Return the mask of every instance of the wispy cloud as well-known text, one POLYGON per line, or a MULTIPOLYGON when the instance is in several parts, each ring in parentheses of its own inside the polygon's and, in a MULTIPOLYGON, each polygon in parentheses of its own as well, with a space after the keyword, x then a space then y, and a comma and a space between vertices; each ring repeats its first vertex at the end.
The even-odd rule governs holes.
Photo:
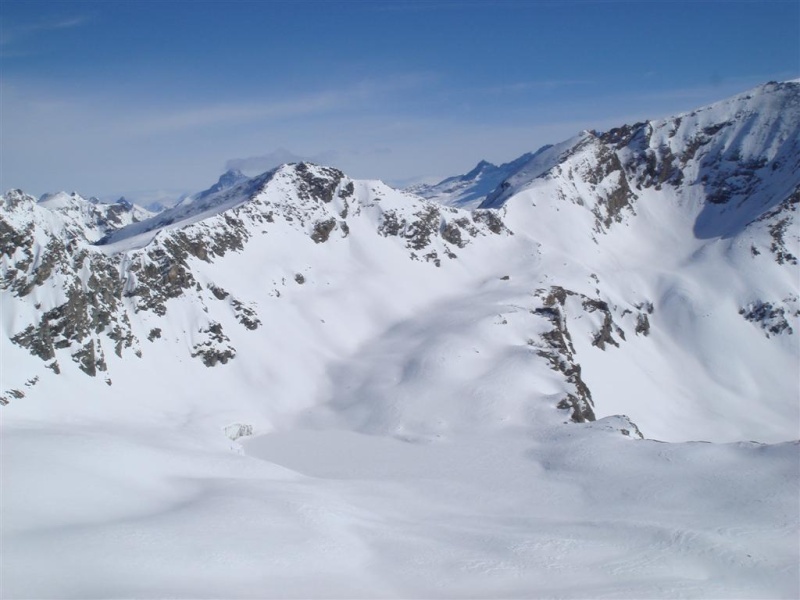
POLYGON ((571 86, 588 85, 593 83, 592 81, 583 79, 552 79, 548 80, 537 80, 516 82, 487 88, 484 91, 492 93, 509 93, 531 91, 548 91, 571 86))
POLYGON ((156 135, 223 125, 263 121, 273 121, 343 112, 351 112, 376 104, 381 97, 405 90, 411 90, 430 83, 437 77, 430 73, 407 73, 360 81, 334 89, 321 90, 316 92, 277 99, 236 103, 214 104, 181 108, 170 107, 164 108, 155 107, 140 116, 132 114, 122 127, 124 133, 136 136, 156 135))
MULTIPOLYGON (((70 29, 78 27, 83 25, 89 21, 90 17, 86 15, 77 15, 69 17, 56 19, 47 19, 32 23, 9 24, 6 22, 0 25, 0 47, 6 47, 40 33, 70 29)), ((23 55, 20 53, 12 53, 4 51, 3 57, 18 56, 23 55)))
POLYGON ((158 85, 130 94, 106 83, 89 86, 69 81, 43 81, 0 76, 3 93, 4 115, 15 115, 0 121, 0 146, 5 149, 2 187, 22 187, 39 193, 64 187, 102 194, 140 188, 146 179, 147 187, 195 189, 207 188, 208 178, 226 165, 257 174, 282 163, 303 160, 334 165, 345 170, 367 163, 359 172, 362 176, 383 176, 371 168, 382 159, 387 160, 391 138, 385 124, 397 121, 397 111, 406 112, 402 98, 411 98, 414 102, 436 77, 429 73, 400 73, 348 82, 302 94, 267 89, 228 103, 218 97, 180 96, 158 85))
POLYGON ((343 104, 341 95, 335 92, 327 93, 323 93, 287 101, 257 103, 227 104, 182 108, 155 109, 149 114, 138 117, 135 116, 123 126, 125 133, 140 136, 155 135, 228 124, 244 123, 259 120, 282 119, 328 112, 343 104))
POLYGON ((90 19, 86 16, 74 16, 76 17, 67 18, 62 20, 54 21, 42 25, 39 29, 46 30, 68 29, 80 26, 90 19))

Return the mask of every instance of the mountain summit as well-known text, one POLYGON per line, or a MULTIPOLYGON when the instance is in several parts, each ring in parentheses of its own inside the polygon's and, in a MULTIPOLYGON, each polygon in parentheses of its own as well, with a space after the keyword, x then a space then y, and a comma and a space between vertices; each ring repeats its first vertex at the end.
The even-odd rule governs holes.
POLYGON ((248 179, 239 169, 230 169, 221 175, 216 183, 207 189, 194 195, 193 199, 200 200, 211 195, 230 188, 248 179))
POLYGON ((535 156, 547 150, 551 146, 545 146, 535 153, 528 153, 510 162, 497 166, 483 159, 470 171, 463 175, 450 177, 434 185, 420 184, 408 187, 405 191, 445 205, 464 208, 476 208, 482 200, 508 177, 517 172, 521 166, 527 163, 535 156))

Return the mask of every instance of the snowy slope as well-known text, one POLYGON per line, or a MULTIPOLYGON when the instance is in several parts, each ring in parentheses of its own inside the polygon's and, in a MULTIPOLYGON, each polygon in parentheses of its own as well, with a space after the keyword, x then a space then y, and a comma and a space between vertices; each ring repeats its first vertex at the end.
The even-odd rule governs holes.
MULTIPOLYGON (((399 192, 377 181, 354 181, 336 169, 306 164, 285 165, 253 179, 226 175, 213 187, 160 214, 116 227, 97 225, 77 197, 59 196, 40 202, 16 190, 2 197, 0 228, 2 291, 3 584, 7 597, 746 597, 798 596, 798 409, 798 251, 800 82, 768 85, 680 117, 581 135, 523 158, 480 200, 487 208, 470 211, 399 192)), ((492 169, 485 166, 435 197, 454 205, 473 206, 492 169)))

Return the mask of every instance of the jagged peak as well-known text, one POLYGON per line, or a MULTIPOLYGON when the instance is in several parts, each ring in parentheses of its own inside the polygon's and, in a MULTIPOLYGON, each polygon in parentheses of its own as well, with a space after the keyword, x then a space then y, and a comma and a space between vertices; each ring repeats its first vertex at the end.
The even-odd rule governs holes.
POLYGON ((8 210, 14 210, 21 205, 26 203, 32 205, 36 205, 36 199, 32 196, 24 192, 23 190, 14 188, 7 191, 2 197, 2 206, 8 210))
POLYGON ((249 178, 238 169, 230 169, 221 174, 217 182, 217 185, 225 187, 230 187, 249 178))
POLYGON ((488 171, 494 170, 498 168, 497 166, 490 162, 485 160, 480 160, 477 164, 473 169, 466 174, 461 177, 462 180, 470 180, 475 179, 479 175, 488 171))
MULTIPOLYGON (((209 196, 233 187, 250 179, 238 169, 228 169, 218 178, 217 182, 207 189, 202 191, 187 199, 188 201, 192 201, 205 198, 209 196)), ((183 204, 184 202, 178 203, 183 204)))
POLYGON ((232 168, 227 170, 220 176, 219 180, 223 180, 229 178, 239 178, 246 177, 239 168, 232 168))
POLYGON ((297 173, 307 173, 311 172, 321 176, 333 177, 340 178, 345 176, 342 171, 334 167, 319 164, 308 161, 299 161, 301 162, 285 163, 277 168, 277 172, 282 173, 294 172, 297 173))
POLYGON ((46 193, 41 196, 38 201, 38 204, 52 210, 62 209, 71 207, 83 202, 89 202, 76 192, 69 193, 65 191, 60 191, 53 193, 46 193))

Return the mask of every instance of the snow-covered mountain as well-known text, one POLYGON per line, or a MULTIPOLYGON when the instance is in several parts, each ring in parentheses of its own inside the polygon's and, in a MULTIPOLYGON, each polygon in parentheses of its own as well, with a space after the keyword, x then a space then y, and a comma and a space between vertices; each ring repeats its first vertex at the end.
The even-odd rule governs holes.
POLYGON ((463 175, 450 177, 436 184, 416 184, 405 189, 406 192, 431 200, 444 205, 465 208, 476 208, 485 197, 502 183, 506 179, 519 171, 521 167, 528 163, 536 156, 548 150, 551 146, 545 146, 535 153, 527 153, 512 161, 498 166, 482 159, 471 171, 463 175))
POLYGON ((511 596, 793 596, 797 591, 797 446, 800 396, 800 237, 795 216, 800 197, 800 82, 772 83, 685 115, 580 135, 497 167, 483 162, 469 173, 410 193, 308 163, 285 165, 253 178, 229 172, 210 188, 154 216, 63 194, 37 200, 16 189, 0 202, 2 270, 2 408, 5 446, 15 457, 3 471, 8 544, 9 595, 244 596, 506 595, 511 596), (101 555, 110 578, 89 578, 85 567, 101 555), (130 479, 97 457, 105 453, 129 467, 130 479), (33 576, 43 560, 52 570, 48 581, 33 576), (116 540, 126 540, 125 559, 112 551, 116 540), (564 581, 578 567, 580 583, 564 581), (308 564, 324 565, 310 578, 308 564))
POLYGON ((80 230, 80 235, 90 242, 95 242, 111 232, 129 225, 152 217, 154 213, 129 202, 123 197, 112 203, 101 202, 95 198, 87 199, 74 192, 70 194, 62 192, 51 194, 45 194, 39 199, 38 204, 63 217, 64 222, 80 230))
POLYGON ((242 172, 237 169, 229 169, 219 177, 218 181, 210 187, 192 196, 192 200, 201 200, 207 197, 230 188, 248 179, 242 172))

